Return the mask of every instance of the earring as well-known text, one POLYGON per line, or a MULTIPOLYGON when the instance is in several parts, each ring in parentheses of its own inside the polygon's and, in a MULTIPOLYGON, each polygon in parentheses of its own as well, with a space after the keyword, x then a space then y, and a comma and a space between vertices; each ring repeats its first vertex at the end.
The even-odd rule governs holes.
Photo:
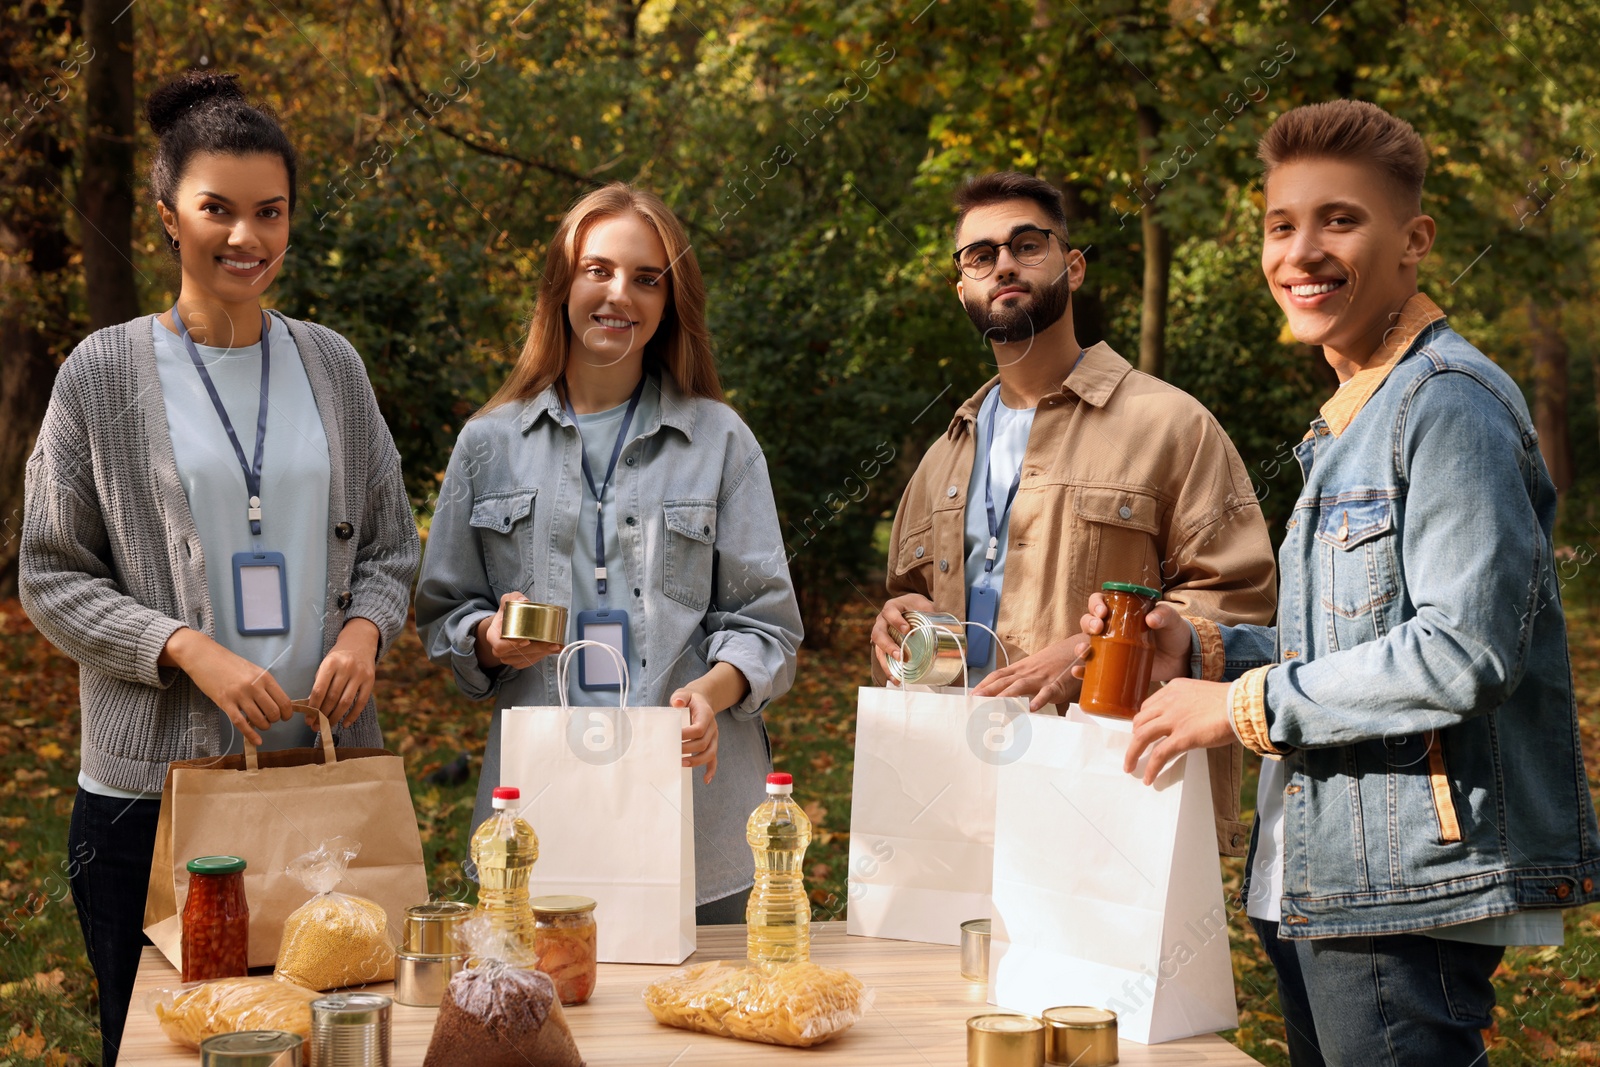
POLYGON ((178 239, 169 234, 168 239, 172 250, 176 251, 180 250, 180 243, 178 239))

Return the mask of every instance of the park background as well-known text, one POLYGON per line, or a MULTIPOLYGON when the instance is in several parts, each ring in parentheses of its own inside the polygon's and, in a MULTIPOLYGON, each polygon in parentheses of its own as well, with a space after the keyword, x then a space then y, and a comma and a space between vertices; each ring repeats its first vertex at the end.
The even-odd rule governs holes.
MULTIPOLYGON (((1277 541, 1300 482, 1289 451, 1335 380, 1318 353, 1290 337, 1260 275, 1257 137, 1287 107, 1347 95, 1375 101, 1414 123, 1431 150, 1425 209, 1439 221, 1440 240, 1422 270, 1422 287, 1525 389, 1562 502, 1557 542, 1591 782, 1600 766, 1600 616, 1595 610, 1600 450, 1595 171, 1600 3, 1478 0, 1098 0, 853 2, 694 0, 301 0, 0 2, 0 946, 0 1066, 94 1062, 93 987, 66 884, 65 835, 77 771, 76 669, 30 628, 14 597, 23 471, 57 365, 89 330, 169 307, 178 284, 144 181, 152 139, 137 111, 152 87, 192 66, 239 73, 248 93, 277 110, 302 156, 290 251, 268 303, 343 332, 360 350, 404 460, 407 482, 424 533, 456 432, 505 374, 519 348, 551 232, 568 204, 594 184, 623 178, 660 192, 685 220, 709 287, 710 317, 727 393, 766 449, 808 633, 797 687, 766 712, 779 767, 794 771, 818 829, 808 862, 817 919, 843 917, 855 687, 867 681, 866 632, 880 596, 887 522, 918 456, 993 366, 953 295, 951 194, 964 175, 1002 167, 1033 172, 1059 185, 1090 271, 1073 304, 1082 341, 1107 340, 1136 365, 1191 392, 1218 415, 1242 453, 1277 541)), ((378 695, 388 746, 406 757, 436 890, 457 891, 474 784, 427 778, 482 751, 488 709, 467 703, 409 635, 381 664, 378 695)), ((1491 1064, 1600 1063, 1600 909, 1569 912, 1563 949, 1511 951, 1501 972, 1491 1064)), ((1265 1063, 1286 1063, 1270 968, 1238 913, 1231 928, 1242 1025, 1228 1036, 1265 1063)))

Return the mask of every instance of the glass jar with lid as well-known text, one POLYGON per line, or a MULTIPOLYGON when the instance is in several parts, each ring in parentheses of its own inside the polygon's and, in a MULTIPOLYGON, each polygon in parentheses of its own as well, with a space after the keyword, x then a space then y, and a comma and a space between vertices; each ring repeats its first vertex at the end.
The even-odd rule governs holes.
POLYGON ((208 856, 190 860, 186 866, 190 877, 182 917, 182 981, 189 982, 248 975, 249 911, 243 882, 246 860, 235 856, 208 856))
POLYGON ((1130 719, 1136 715, 1148 692, 1156 649, 1154 635, 1145 623, 1145 616, 1160 602, 1161 594, 1159 590, 1131 583, 1105 582, 1102 588, 1103 598, 1109 610, 1102 634, 1090 637, 1090 653, 1086 664, 1079 704, 1084 712, 1130 719))
POLYGON ((535 897, 531 902, 535 918, 534 948, 539 960, 538 969, 553 978, 560 1003, 568 1006, 585 1003, 593 992, 597 975, 597 927, 594 915, 596 902, 590 898, 572 894, 535 897))

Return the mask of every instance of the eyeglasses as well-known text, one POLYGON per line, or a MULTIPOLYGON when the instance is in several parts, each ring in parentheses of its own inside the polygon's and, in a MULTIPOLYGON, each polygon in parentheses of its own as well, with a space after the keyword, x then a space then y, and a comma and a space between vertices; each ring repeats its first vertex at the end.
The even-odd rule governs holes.
MULTIPOLYGON (((987 277, 994 271, 1000 249, 1008 248, 1017 263, 1028 266, 1038 265, 1044 261, 1049 251, 1049 239, 1054 232, 1037 229, 1027 229, 1015 233, 1009 241, 996 243, 981 240, 965 246, 954 253, 952 258, 960 271, 968 278, 978 281, 987 277)), ((1065 240, 1059 238, 1064 250, 1071 247, 1065 240)))

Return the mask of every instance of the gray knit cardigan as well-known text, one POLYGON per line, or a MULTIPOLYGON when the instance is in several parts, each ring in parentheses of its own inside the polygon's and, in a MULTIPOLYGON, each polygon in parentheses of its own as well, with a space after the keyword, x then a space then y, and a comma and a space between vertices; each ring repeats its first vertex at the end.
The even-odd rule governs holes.
MULTIPOLYGON (((176 465, 153 346, 152 316, 97 331, 79 344, 58 372, 47 413, 28 463, 19 565, 21 603, 38 630, 80 665, 81 767, 92 778, 114 788, 158 792, 171 761, 217 754, 223 745, 221 712, 181 671, 156 665, 169 635, 186 625, 215 637, 217 622, 208 593, 205 557, 176 465)), ((321 326, 285 318, 299 349, 325 432, 330 460, 329 515, 324 654, 332 647, 345 621, 359 615, 378 626, 386 650, 403 627, 420 548, 397 453, 358 354, 342 336, 321 326)), ((374 704, 371 700, 354 725, 335 734, 338 743, 365 747, 382 745, 374 704)))

